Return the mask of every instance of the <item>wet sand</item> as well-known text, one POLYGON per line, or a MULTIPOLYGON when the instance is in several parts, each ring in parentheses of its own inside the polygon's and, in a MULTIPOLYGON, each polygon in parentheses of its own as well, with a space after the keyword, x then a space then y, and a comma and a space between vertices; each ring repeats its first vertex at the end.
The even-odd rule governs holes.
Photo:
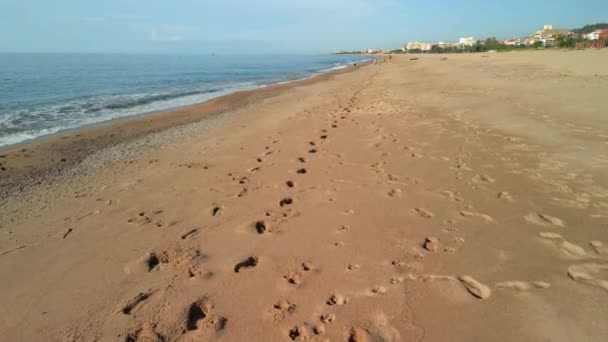
MULTIPOLYGON (((235 106, 226 98, 226 109, 201 121, 202 106, 185 109, 183 125, 163 123, 167 116, 147 117, 128 123, 142 132, 118 142, 84 151, 49 185, 47 181, 24 192, 11 192, 0 210, 0 334, 7 340, 108 341, 192 341, 197 340, 442 341, 499 340, 542 341, 602 341, 607 339, 608 259, 608 123, 603 95, 608 89, 608 50, 596 51, 542 51, 479 55, 397 56, 392 62, 307 82, 235 106)), ((56 161, 53 153, 70 156, 70 149, 25 147, 56 161)), ((106 135, 121 129, 106 126, 106 135)))

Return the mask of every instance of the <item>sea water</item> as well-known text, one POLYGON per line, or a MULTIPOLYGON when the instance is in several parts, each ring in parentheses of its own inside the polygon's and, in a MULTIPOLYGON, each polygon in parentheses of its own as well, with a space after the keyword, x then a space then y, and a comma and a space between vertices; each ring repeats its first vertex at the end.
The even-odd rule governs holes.
POLYGON ((225 55, 148 55, 126 54, 39 54, 1 53, 0 58, 0 146, 14 144, 63 130, 122 117, 163 110, 201 102, 236 91, 251 89, 304 78, 346 67, 366 59, 362 56, 332 55, 306 56, 284 55, 229 56, 225 55))

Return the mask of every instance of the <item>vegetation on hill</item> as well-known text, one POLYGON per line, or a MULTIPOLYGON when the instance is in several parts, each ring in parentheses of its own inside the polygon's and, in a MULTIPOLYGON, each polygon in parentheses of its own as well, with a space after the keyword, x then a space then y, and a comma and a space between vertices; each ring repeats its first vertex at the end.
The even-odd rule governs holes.
POLYGON ((597 24, 592 24, 583 26, 582 28, 574 29, 571 31, 577 34, 587 34, 592 32, 598 30, 608 29, 608 23, 595 23, 597 24))

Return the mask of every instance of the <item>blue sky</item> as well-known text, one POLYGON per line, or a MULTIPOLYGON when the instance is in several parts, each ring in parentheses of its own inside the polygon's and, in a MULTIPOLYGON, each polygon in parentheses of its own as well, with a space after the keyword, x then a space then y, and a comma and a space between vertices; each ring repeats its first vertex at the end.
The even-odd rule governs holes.
POLYGON ((507 38, 528 35, 546 23, 561 28, 575 28, 588 23, 608 22, 608 0, 573 1, 569 0, 495 0, 441 0, 165 0, 0 0, 0 51, 56 52, 201 53, 317 53, 328 52, 338 49, 359 49, 367 47, 396 47, 409 40, 434 41, 452 41, 464 36, 507 38))

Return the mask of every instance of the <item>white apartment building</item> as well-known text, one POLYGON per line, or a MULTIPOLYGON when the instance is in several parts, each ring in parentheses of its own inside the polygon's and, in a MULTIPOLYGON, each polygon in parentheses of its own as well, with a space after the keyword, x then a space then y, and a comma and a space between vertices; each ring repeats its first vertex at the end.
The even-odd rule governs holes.
POLYGON ((407 50, 418 50, 418 49, 422 51, 430 51, 432 47, 432 44, 428 43, 418 42, 409 42, 406 46, 407 50))
POLYGON ((585 35, 585 38, 591 40, 599 40, 599 35, 600 37, 601 30, 597 30, 595 31, 585 35))
POLYGON ((467 37, 463 38, 460 38, 459 41, 458 45, 462 47, 465 46, 474 46, 476 42, 476 41, 474 37, 467 37))

